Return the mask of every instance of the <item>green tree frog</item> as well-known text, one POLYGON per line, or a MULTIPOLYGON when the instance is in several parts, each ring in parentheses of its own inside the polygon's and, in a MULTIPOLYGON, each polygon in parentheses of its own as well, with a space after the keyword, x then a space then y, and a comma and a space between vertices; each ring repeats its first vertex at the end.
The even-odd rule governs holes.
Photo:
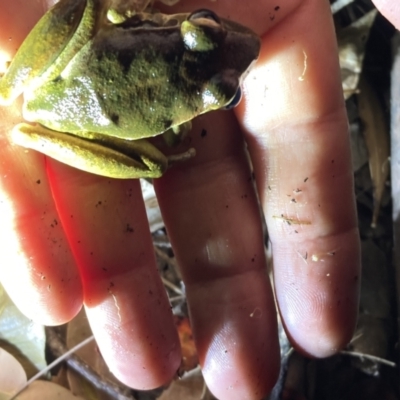
POLYGON ((0 105, 10 105, 20 94, 24 94, 23 117, 32 124, 22 123, 14 128, 11 135, 14 142, 25 147, 34 149, 60 161, 80 169, 104 176, 118 178, 160 177, 174 159, 192 155, 188 153, 168 157, 147 139, 162 134, 179 134, 194 117, 209 111, 226 107, 236 102, 242 76, 259 54, 260 40, 251 30, 232 21, 220 18, 210 10, 201 10, 188 14, 168 15, 156 12, 141 12, 121 13, 111 8, 106 0, 61 0, 42 17, 21 46, 5 74, 0 80, 0 105))

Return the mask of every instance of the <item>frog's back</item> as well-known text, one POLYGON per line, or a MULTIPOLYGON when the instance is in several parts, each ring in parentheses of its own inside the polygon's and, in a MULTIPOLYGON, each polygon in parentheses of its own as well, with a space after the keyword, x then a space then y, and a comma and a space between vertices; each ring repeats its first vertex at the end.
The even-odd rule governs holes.
POLYGON ((156 17, 147 17, 143 20, 133 18, 120 25, 107 24, 97 31, 94 37, 85 44, 70 61, 59 77, 25 93, 24 117, 28 120, 38 122, 54 130, 73 133, 92 132, 129 139, 136 139, 154 136, 194 118, 199 114, 224 107, 235 97, 241 77, 258 55, 260 46, 259 38, 250 30, 234 22, 220 19, 209 11, 201 10, 190 15, 179 14, 166 19, 163 15, 156 17))
POLYGON ((174 125, 179 125, 199 114, 201 81, 188 81, 184 75, 183 63, 191 62, 185 59, 185 50, 178 29, 141 29, 133 30, 113 27, 100 30, 93 40, 86 44, 71 61, 60 77, 42 86, 28 101, 26 107, 27 119, 34 119, 29 117, 29 110, 41 110, 40 114, 36 113, 35 120, 53 129, 67 132, 92 131, 127 138, 149 137, 160 133, 174 125))

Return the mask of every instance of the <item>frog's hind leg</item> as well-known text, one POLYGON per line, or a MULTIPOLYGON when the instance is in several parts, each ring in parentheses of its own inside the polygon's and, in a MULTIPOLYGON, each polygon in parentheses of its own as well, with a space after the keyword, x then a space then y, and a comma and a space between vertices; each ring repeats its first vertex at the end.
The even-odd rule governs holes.
POLYGON ((51 130, 40 125, 33 125, 22 123, 14 128, 11 135, 13 142, 24 147, 38 151, 66 164, 82 170, 107 177, 124 179, 137 178, 156 178, 161 176, 168 167, 168 158, 155 147, 144 139, 131 141, 109 137, 105 139, 96 133, 91 134, 85 133, 86 137, 92 136, 93 140, 70 134, 51 130))
POLYGON ((99 11, 97 5, 100 0, 77 1, 61 0, 41 18, 20 47, 5 74, 0 79, 0 105, 9 105, 38 78, 42 81, 58 76, 78 50, 86 43, 93 34, 100 10, 99 11))

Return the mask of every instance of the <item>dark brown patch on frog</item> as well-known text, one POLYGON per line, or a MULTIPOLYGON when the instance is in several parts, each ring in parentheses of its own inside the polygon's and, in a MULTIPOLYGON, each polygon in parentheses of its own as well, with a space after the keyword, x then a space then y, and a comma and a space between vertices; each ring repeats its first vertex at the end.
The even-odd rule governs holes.
POLYGON ((119 115, 114 113, 115 114, 110 115, 112 116, 110 117, 112 122, 116 125, 120 124, 119 123, 119 115))

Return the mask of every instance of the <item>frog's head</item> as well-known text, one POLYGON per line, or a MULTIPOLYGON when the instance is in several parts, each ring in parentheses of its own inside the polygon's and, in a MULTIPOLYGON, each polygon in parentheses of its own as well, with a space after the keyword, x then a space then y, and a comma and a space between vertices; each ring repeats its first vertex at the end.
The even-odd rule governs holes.
POLYGON ((250 66, 258 57, 260 49, 260 39, 253 31, 235 22, 220 18, 213 12, 209 10, 198 10, 189 15, 187 19, 181 23, 181 36, 186 50, 183 74, 187 80, 197 84, 202 94, 203 106, 203 112, 238 104, 240 98, 240 81, 250 66))

